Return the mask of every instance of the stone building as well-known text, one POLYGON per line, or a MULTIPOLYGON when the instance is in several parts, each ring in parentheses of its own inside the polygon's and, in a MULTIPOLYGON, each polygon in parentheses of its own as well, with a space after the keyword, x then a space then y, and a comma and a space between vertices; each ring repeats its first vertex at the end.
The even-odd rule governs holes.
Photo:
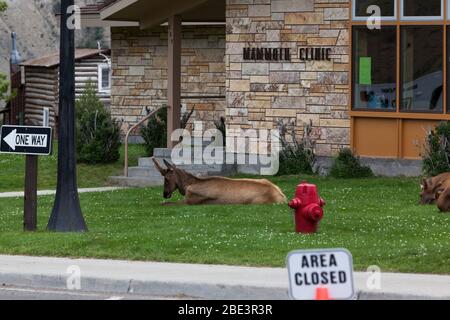
MULTIPOLYGON (((447 0, 430 0, 426 2, 415 0, 191 0, 111 0, 98 5, 91 13, 91 20, 112 25, 112 48, 113 70, 112 109, 115 116, 122 118, 131 126, 144 116, 146 106, 155 107, 165 103, 182 106, 188 110, 195 107, 195 120, 204 120, 211 126, 213 120, 225 115, 228 129, 274 129, 282 123, 293 125, 298 135, 302 135, 306 124, 312 123, 312 135, 317 142, 316 155, 330 157, 343 147, 350 147, 359 155, 366 158, 391 159, 406 166, 420 158, 422 142, 427 131, 440 121, 450 119, 447 110, 446 36, 450 5, 447 0), (116 27, 120 23, 129 25, 116 27)), ((175 121, 178 115, 175 108, 171 115, 175 121)))

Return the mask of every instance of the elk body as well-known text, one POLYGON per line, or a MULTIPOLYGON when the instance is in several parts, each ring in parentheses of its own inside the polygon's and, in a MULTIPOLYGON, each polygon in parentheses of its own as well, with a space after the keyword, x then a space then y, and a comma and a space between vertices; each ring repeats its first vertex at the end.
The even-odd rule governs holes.
POLYGON ((431 178, 426 179, 426 178, 422 179, 421 186, 420 200, 420 204, 434 204, 438 200, 439 196, 446 188, 450 187, 450 171, 431 178))
POLYGON ((437 206, 441 212, 449 212, 450 210, 450 188, 447 187, 447 188, 440 193, 438 197, 437 204, 437 206))
POLYGON ((221 177, 210 177, 200 178, 180 169, 164 160, 167 169, 162 168, 156 159, 152 158, 156 167, 164 177, 164 198, 169 199, 177 189, 186 199, 179 202, 164 204, 171 205, 179 204, 194 205, 221 204, 225 205, 230 204, 266 204, 285 203, 287 200, 281 189, 269 181, 264 179, 259 180, 255 179, 232 179, 221 177))

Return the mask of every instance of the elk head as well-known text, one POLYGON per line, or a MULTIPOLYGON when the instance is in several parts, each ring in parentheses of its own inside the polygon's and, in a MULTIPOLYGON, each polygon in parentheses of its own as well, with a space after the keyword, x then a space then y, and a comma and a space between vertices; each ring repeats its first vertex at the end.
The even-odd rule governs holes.
POLYGON ((433 184, 431 179, 427 179, 423 178, 421 182, 420 204, 425 205, 430 204, 434 204, 436 201, 438 192, 441 191, 443 182, 440 182, 433 185, 433 184))
POLYGON ((178 176, 176 170, 177 170, 175 165, 171 164, 167 161, 165 159, 163 160, 165 165, 166 165, 167 169, 162 168, 161 166, 155 158, 152 158, 153 161, 156 167, 161 174, 164 178, 164 188, 163 197, 166 199, 170 199, 175 191, 178 189, 179 190, 178 176))

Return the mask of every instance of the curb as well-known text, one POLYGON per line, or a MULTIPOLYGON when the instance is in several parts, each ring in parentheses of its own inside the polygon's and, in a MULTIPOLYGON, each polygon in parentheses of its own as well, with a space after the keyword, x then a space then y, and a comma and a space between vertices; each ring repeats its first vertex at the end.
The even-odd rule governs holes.
MULTIPOLYGON (((111 293, 117 295, 134 294, 145 296, 174 297, 215 300, 290 300, 288 292, 288 273, 286 268, 259 268, 232 266, 206 265, 110 260, 80 259, 15 256, 0 256, 0 286, 67 290, 67 284, 79 283, 81 289, 73 291, 86 292, 111 293), (70 269, 75 266, 80 269, 70 269)), ((354 272, 356 295, 357 300, 450 300, 450 275, 404 274, 380 273, 380 290, 371 290, 366 286, 371 273, 354 272)))
MULTIPOLYGON (((187 282, 183 283, 177 282, 129 280, 115 280, 104 278, 97 278, 83 277, 81 281, 81 289, 74 291, 85 292, 101 292, 119 294, 132 294, 168 297, 183 297, 204 300, 289 300, 288 289, 255 287, 250 286, 200 284, 187 282)), ((35 274, 25 276, 22 274, 0 274, 0 282, 1 286, 25 287, 29 288, 67 290, 66 284, 67 278, 60 276, 52 276, 35 274)))
MULTIPOLYGON (((272 288, 240 285, 206 284, 202 284, 185 282, 147 281, 128 279, 119 280, 115 279, 83 277, 81 281, 81 289, 76 291, 83 292, 96 292, 120 294, 133 294, 154 296, 183 297, 196 299, 219 300, 290 300, 287 288, 272 288)), ((8 286, 47 289, 67 290, 66 284, 67 276, 58 276, 34 274, 29 275, 13 274, 0 274, 0 282, 2 286, 8 286)), ((382 292, 358 290, 356 300, 450 300, 450 291, 448 296, 437 297, 428 295, 414 294, 406 294, 382 292)))

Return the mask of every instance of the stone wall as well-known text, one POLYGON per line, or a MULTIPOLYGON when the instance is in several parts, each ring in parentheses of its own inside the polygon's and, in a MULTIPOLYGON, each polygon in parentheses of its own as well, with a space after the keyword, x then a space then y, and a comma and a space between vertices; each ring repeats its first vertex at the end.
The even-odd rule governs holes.
POLYGON ((304 123, 313 122, 313 136, 318 143, 316 153, 320 156, 330 156, 341 148, 350 144, 350 122, 348 113, 349 73, 349 35, 348 31, 350 12, 348 0, 227 0, 227 46, 226 50, 227 94, 227 120, 230 131, 237 128, 276 128, 280 121, 294 124, 298 137, 303 134, 304 123), (243 48, 290 48, 292 56, 290 61, 246 61, 243 57, 243 48), (300 61, 299 50, 304 47, 331 47, 331 61, 300 61))
MULTIPOLYGON (((162 27, 150 30, 141 30, 137 28, 112 28, 112 62, 113 66, 111 111, 113 115, 124 122, 123 127, 124 131, 147 114, 146 108, 152 109, 167 103, 167 27, 162 27)), ((182 59, 182 96, 222 96, 222 98, 182 99, 183 111, 195 109, 192 120, 204 120, 209 127, 213 127, 213 121, 225 115, 226 102, 225 98, 225 26, 183 26, 182 59)))

